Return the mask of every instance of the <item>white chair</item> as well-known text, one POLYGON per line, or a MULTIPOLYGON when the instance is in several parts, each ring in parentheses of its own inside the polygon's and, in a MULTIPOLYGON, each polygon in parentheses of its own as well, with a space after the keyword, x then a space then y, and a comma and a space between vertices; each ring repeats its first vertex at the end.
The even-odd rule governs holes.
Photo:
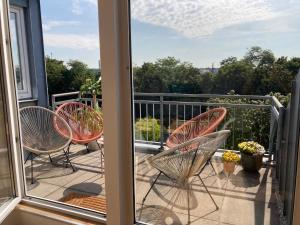
POLYGON ((30 151, 25 161, 25 164, 30 156, 31 162, 31 183, 34 183, 33 176, 33 159, 34 155, 48 155, 51 163, 52 163, 52 159, 50 154, 61 151, 64 153, 66 159, 66 163, 70 165, 74 172, 75 170, 69 158, 69 153, 64 149, 68 147, 72 140, 72 133, 70 128, 64 119, 62 119, 59 115, 48 109, 37 106, 31 106, 20 109, 20 116, 21 124, 22 140, 23 146, 25 150, 30 151))
POLYGON ((219 208, 207 188, 200 176, 201 173, 208 161, 214 154, 219 147, 223 144, 230 134, 230 130, 223 130, 195 138, 177 146, 153 156, 148 159, 149 164, 158 170, 159 172, 156 178, 152 184, 150 188, 143 199, 142 203, 144 204, 145 200, 161 174, 163 174, 170 179, 179 186, 187 190, 188 210, 188 221, 190 221, 190 216, 189 199, 190 191, 189 182, 191 177, 196 176, 198 177, 206 191, 216 207, 217 210, 219 208))

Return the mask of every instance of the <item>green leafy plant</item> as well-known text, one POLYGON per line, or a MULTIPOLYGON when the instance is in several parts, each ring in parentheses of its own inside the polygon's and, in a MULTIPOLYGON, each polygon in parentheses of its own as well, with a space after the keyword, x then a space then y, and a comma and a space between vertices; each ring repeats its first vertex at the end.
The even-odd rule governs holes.
POLYGON ((82 84, 80 88, 81 94, 85 95, 89 94, 96 95, 100 95, 101 93, 101 76, 96 82, 95 80, 88 78, 90 79, 86 79, 84 84, 82 84))
POLYGON ((227 150, 223 153, 222 158, 222 160, 225 162, 232 162, 236 163, 240 161, 240 156, 232 151, 233 150, 227 150))
POLYGON ((148 119, 146 118, 144 118, 138 119, 136 123, 135 124, 135 138, 139 140, 158 141, 160 140, 160 124, 159 124, 157 119, 149 117, 148 119), (148 132, 148 136, 147 134, 148 132))
POLYGON ((92 95, 92 105, 95 110, 102 114, 102 111, 100 107, 99 106, 97 99, 97 95, 100 95, 101 93, 101 77, 96 81, 95 81, 91 79, 86 79, 84 84, 80 86, 80 91, 82 95, 92 95))
POLYGON ((77 112, 73 112, 75 113, 71 114, 71 118, 75 121, 78 121, 84 129, 88 130, 92 132, 96 132, 103 129, 103 121, 101 115, 96 111, 92 111, 85 109, 84 109, 77 112))
POLYGON ((259 154, 263 154, 265 152, 265 148, 261 145, 256 142, 252 141, 245 141, 247 142, 242 142, 238 144, 238 146, 241 152, 249 155, 253 155, 259 153, 259 154))

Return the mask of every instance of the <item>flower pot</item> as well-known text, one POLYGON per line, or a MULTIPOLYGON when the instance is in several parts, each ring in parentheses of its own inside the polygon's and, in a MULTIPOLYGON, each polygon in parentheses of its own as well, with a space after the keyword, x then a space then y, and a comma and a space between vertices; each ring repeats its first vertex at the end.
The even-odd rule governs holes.
POLYGON ((233 173, 235 168, 235 164, 237 163, 233 162, 228 162, 224 161, 223 164, 223 168, 224 172, 230 174, 228 173, 233 173))
POLYGON ((88 143, 88 149, 91 151, 95 151, 99 150, 99 146, 96 141, 91 141, 93 142, 88 143))
POLYGON ((263 154, 261 153, 257 153, 252 155, 241 152, 241 164, 244 170, 247 171, 253 172, 258 171, 261 169, 263 162, 263 154))

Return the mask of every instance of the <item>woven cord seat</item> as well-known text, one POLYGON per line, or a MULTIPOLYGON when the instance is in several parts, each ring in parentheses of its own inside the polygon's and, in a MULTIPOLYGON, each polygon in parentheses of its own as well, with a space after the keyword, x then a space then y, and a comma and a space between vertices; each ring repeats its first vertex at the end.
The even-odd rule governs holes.
POLYGON ((197 116, 189 120, 174 130, 171 134, 166 141, 166 147, 171 148, 190 140, 199 136, 208 134, 215 131, 216 129, 219 125, 224 119, 226 115, 226 109, 222 107, 220 108, 216 108, 209 110, 208 111, 197 116))
MULTIPOLYGON (((72 133, 72 142, 78 144, 87 144, 98 139, 102 136, 103 130, 103 120, 101 116, 97 111, 90 107, 85 104, 78 102, 71 102, 63 104, 57 108, 56 113, 60 116, 67 122, 71 129, 72 133)), ((62 134, 65 131, 61 130, 62 134)))
POLYGON ((49 156, 50 161, 52 161, 50 154, 61 151, 64 153, 67 163, 69 163, 73 170, 75 170, 69 158, 68 152, 64 150, 71 143, 72 137, 71 129, 68 125, 60 116, 53 112, 45 108, 37 106, 31 106, 20 109, 20 116, 22 136, 22 142, 24 149, 30 152, 25 161, 25 164, 31 156, 31 183, 33 183, 33 155, 41 155, 45 154, 49 156), (59 130, 62 131, 64 132, 59 132, 59 130))
MULTIPOLYGON (((103 119, 100 113, 95 110, 89 106, 85 104, 78 102, 69 102, 63 104, 57 108, 56 113, 64 119, 71 128, 72 136, 72 144, 81 144, 85 145, 87 152, 89 152, 88 145, 91 142, 95 141, 98 146, 100 150, 100 154, 101 166, 102 167, 104 158, 104 152, 97 140, 103 135, 103 119)), ((64 130, 58 130, 64 135, 64 130)), ((69 152, 70 145, 67 151, 69 152)), ((105 170, 102 168, 103 171, 105 170)))
POLYGON ((200 176, 200 175, 209 159, 213 156, 217 149, 223 144, 230 134, 230 130, 224 130, 216 132, 195 138, 177 146, 168 150, 163 151, 160 153, 151 157, 147 160, 150 165, 158 170, 159 172, 156 178, 152 184, 150 188, 143 199, 142 203, 144 204, 145 200, 161 174, 163 174, 170 179, 180 187, 187 190, 188 202, 188 218, 190 222, 189 197, 190 193, 190 178, 196 176, 198 177, 209 196, 215 205, 218 210, 218 207, 216 203, 207 188, 200 176))

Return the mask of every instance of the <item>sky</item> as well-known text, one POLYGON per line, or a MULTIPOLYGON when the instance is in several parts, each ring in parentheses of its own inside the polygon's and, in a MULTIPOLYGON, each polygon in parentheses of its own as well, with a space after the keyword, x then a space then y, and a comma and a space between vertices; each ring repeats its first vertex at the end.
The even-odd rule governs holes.
MULTIPOLYGON (((218 67, 221 60, 231 56, 243 57, 248 49, 253 46, 259 46, 265 49, 271 49, 276 56, 300 57, 300 0, 131 0, 131 16, 132 60, 134 65, 140 65, 146 62, 153 62, 157 59, 172 56, 183 61, 192 62, 194 66, 203 68, 213 66, 218 67)), ((99 68, 99 37, 97 0, 41 0, 41 4, 44 42, 46 55, 62 60, 78 59, 86 63, 92 68, 99 68)))

